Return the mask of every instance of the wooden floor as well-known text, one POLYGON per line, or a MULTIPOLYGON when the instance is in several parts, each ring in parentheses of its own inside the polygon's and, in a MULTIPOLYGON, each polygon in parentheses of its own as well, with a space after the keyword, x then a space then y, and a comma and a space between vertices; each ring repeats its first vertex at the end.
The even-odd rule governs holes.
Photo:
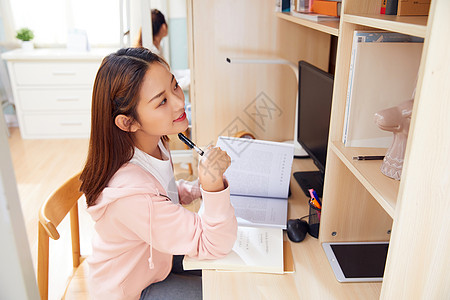
MULTIPOLYGON (((10 128, 11 135, 9 139, 9 143, 25 224, 33 262, 36 269, 38 209, 51 192, 61 185, 67 179, 82 169, 85 162, 88 146, 88 139, 60 139, 38 140, 22 140, 19 128, 10 128)), ((59 299, 63 293, 66 282, 72 271, 71 261, 69 225, 68 220, 64 220, 58 229, 61 235, 61 239, 57 241, 50 241, 50 256, 49 299, 59 299)), ((85 211, 85 202, 80 200, 81 253, 87 256, 90 252, 90 244, 93 228, 93 222, 85 211)), ((187 173, 184 165, 177 165, 175 168, 177 177, 185 177, 187 173)), ((183 146, 176 142, 177 139, 172 138, 171 149, 183 149, 183 146)))

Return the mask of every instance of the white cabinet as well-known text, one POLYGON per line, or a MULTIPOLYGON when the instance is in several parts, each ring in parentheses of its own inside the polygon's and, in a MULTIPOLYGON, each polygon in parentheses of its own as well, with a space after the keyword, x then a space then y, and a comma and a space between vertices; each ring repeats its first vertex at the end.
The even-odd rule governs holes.
POLYGON ((110 53, 114 52, 114 49, 97 49, 87 52, 71 52, 64 49, 38 49, 32 51, 14 50, 3 54, 2 58, 7 61, 15 102, 17 115, 21 134, 24 139, 67 138, 88 138, 90 131, 90 114, 92 91, 95 76, 103 58, 110 53))

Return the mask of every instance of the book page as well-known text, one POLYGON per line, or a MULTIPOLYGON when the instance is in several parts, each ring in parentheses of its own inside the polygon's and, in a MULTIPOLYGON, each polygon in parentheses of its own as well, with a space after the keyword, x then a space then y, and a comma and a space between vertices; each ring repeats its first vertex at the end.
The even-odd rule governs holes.
POLYGON ((237 195, 267 197, 278 198, 287 198, 294 152, 294 148, 292 144, 281 143, 241 138, 226 137, 220 136, 216 145, 226 151, 231 158, 231 165, 224 174, 229 181, 231 194, 237 195))
POLYGON ((231 195, 230 199, 235 211, 236 218, 239 225, 248 226, 259 226, 278 227, 286 230, 288 200, 283 198, 267 198, 244 196, 231 195))
MULTIPOLYGON (((230 195, 230 201, 235 211, 235 215, 239 226, 262 227, 272 227, 286 229, 287 225, 287 221, 288 199, 282 198, 272 198, 248 196, 230 195)), ((199 209, 198 214, 202 217, 204 210, 204 202, 202 202, 199 209)))
POLYGON ((276 228, 246 227, 239 226, 236 241, 231 252, 223 258, 210 260, 200 260, 186 256, 183 261, 183 266, 185 270, 200 269, 210 269, 229 270, 251 272, 273 273, 282 274, 284 270, 283 253, 283 234, 282 229, 276 228))

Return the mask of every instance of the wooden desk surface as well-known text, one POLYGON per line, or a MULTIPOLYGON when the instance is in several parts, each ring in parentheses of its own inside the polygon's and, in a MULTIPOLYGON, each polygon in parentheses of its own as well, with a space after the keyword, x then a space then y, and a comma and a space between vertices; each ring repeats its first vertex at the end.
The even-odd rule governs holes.
MULTIPOLYGON (((328 262, 319 240, 308 235, 303 242, 297 243, 290 242, 293 254, 295 266, 295 273, 280 275, 237 272, 225 272, 210 270, 203 270, 203 299, 207 300, 226 299, 234 300, 239 299, 251 300, 256 299, 353 299, 378 299, 381 291, 381 283, 340 283, 336 280, 333 272, 328 262)), ((291 195, 289 199, 288 218, 299 218, 308 214, 308 200, 292 175, 291 178, 291 195)), ((293 171, 306 171, 317 170, 311 159, 294 159, 293 171)), ((288 239, 285 232, 285 239, 288 239)))

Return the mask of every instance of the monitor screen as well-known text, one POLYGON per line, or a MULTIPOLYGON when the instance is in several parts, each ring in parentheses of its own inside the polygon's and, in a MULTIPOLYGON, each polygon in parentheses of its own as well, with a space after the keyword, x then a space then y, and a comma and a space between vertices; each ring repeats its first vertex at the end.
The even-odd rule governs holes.
POLYGON ((304 61, 299 61, 299 82, 298 91, 297 140, 303 148, 313 160, 319 171, 307 172, 297 172, 293 175, 301 187, 305 194, 309 197, 308 190, 312 188, 317 192, 319 197, 322 197, 327 150, 329 126, 332 99, 334 76, 304 61))
POLYGON ((324 172, 325 168, 327 149, 329 127, 334 78, 332 74, 326 72, 304 61, 299 62, 298 113, 298 133, 297 140, 309 155, 322 173, 324 172))

